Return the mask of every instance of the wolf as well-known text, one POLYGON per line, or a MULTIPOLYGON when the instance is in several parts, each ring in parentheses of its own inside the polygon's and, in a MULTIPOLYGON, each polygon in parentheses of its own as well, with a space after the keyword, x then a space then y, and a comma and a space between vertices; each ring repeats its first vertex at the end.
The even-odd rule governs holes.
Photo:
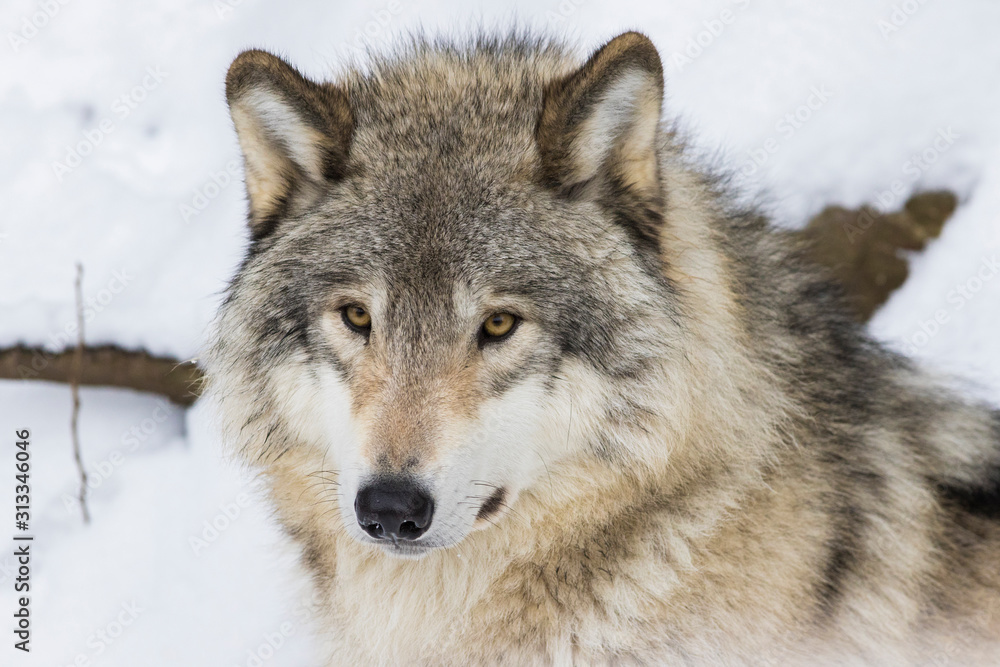
POLYGON ((1000 664, 1000 411, 955 393, 945 382, 877 343, 845 311, 842 292, 793 236, 737 200, 725 177, 699 165, 676 126, 665 118, 662 61, 648 36, 627 31, 583 59, 559 40, 517 32, 448 40, 421 37, 321 81, 310 80, 276 55, 253 49, 237 56, 226 77, 226 95, 245 164, 250 244, 220 307, 204 364, 228 450, 263 476, 278 519, 297 544, 317 595, 316 628, 330 665, 591 665, 1000 664))

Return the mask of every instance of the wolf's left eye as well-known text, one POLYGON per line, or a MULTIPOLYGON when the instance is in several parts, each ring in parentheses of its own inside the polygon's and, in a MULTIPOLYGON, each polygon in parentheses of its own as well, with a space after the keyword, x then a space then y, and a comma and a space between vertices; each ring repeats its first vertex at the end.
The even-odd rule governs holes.
POLYGON ((363 306, 356 304, 350 304, 341 309, 343 321, 352 330, 365 336, 369 335, 371 328, 371 315, 363 306))
POLYGON ((497 342, 510 336, 516 328, 520 320, 518 317, 510 313, 500 312, 492 315, 484 321, 480 333, 480 344, 486 343, 497 342))

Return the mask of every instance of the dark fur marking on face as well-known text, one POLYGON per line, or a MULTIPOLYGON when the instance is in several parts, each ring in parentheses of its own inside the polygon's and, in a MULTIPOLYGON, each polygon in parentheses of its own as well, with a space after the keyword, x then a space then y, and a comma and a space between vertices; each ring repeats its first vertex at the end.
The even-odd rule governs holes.
MULTIPOLYGON (((342 381, 346 381, 350 379, 349 370, 330 345, 321 340, 323 337, 316 337, 320 339, 309 349, 310 358, 329 365, 333 369, 337 376, 342 381)), ((314 378, 318 379, 314 372, 314 378)))
MULTIPOLYGON (((517 384, 531 376, 541 375, 550 376, 559 366, 559 359, 545 355, 543 351, 538 351, 516 367, 505 371, 491 378, 489 382, 488 389, 490 395, 498 398, 511 389, 517 384)), ((546 389, 550 388, 547 382, 546 389)))
MULTIPOLYGON (((250 227, 252 248, 256 246, 265 238, 272 235, 280 223, 288 214, 290 202, 294 192, 294 185, 289 185, 286 193, 274 199, 273 206, 266 214, 261 214, 258 222, 250 227)), ((253 212, 248 212, 248 218, 252 218, 253 212)))
POLYGON ((991 465, 983 470, 983 474, 977 486, 961 486, 950 483, 937 485, 939 496, 947 503, 963 511, 973 515, 993 520, 1000 520, 1000 411, 993 411, 993 429, 994 459, 991 465))
POLYGON ((476 517, 477 520, 486 520, 497 513, 504 504, 506 496, 506 489, 501 487, 495 490, 482 505, 479 510, 476 517))
POLYGON ((621 183, 619 179, 612 179, 609 185, 609 191, 606 197, 606 209, 626 232, 638 255, 642 258, 644 269, 651 275, 659 277, 664 274, 661 262, 660 231, 664 225, 665 198, 660 191, 652 195, 636 193, 633 189, 621 183))
POLYGON ((305 568, 316 576, 328 576, 328 569, 326 566, 323 551, 317 542, 308 538, 303 542, 302 557, 302 561, 305 568))

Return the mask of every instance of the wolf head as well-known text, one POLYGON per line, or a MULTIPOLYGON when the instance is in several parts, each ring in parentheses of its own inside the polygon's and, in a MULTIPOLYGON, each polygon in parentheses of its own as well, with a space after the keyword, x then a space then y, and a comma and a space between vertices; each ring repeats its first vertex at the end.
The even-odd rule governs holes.
POLYGON ((258 50, 242 53, 230 68, 225 89, 245 162, 252 244, 221 311, 210 370, 217 394, 230 403, 230 428, 245 455, 269 467, 290 450, 308 453, 298 471, 331 481, 339 514, 328 526, 397 555, 414 556, 456 544, 475 528, 488 528, 524 493, 531 493, 560 463, 583 455, 618 462, 641 455, 630 449, 630 435, 653 427, 645 389, 662 384, 662 362, 671 356, 678 329, 674 286, 662 270, 660 248, 665 199, 660 176, 662 65, 653 44, 640 33, 625 33, 595 52, 582 66, 557 46, 520 40, 483 41, 467 48, 422 44, 327 84, 310 81, 279 58, 258 50))

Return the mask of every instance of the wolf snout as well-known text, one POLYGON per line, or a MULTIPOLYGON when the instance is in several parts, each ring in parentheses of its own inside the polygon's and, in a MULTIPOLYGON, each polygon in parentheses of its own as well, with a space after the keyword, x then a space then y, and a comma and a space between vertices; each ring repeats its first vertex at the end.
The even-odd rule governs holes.
POLYGON ((432 498, 413 481, 402 479, 378 481, 362 486, 355 499, 355 511, 359 525, 371 537, 382 540, 415 540, 425 533, 430 526, 434 507, 432 498))

